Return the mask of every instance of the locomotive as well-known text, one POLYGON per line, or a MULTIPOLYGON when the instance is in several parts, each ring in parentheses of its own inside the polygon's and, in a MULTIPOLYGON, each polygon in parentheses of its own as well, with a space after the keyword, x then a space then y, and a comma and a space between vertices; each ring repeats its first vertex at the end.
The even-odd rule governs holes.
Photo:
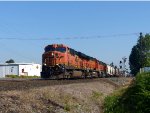
POLYGON ((50 44, 52 45, 47 45, 45 48, 45 50, 42 56, 42 67, 41 78, 53 78, 57 79, 62 78, 68 78, 79 77, 84 78, 91 77, 89 78, 96 77, 103 77, 116 76, 119 74, 119 70, 116 68, 110 66, 105 63, 83 53, 77 51, 65 45, 61 44, 50 44))

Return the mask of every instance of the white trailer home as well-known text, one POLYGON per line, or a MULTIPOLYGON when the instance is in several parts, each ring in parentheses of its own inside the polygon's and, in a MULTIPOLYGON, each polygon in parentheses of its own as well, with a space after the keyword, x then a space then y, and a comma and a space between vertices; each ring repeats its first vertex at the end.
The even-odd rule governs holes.
POLYGON ((0 64, 0 78, 3 78, 7 75, 16 75, 21 76, 19 75, 28 76, 40 76, 41 69, 41 65, 40 64, 28 63, 8 63, 4 64, 0 64))

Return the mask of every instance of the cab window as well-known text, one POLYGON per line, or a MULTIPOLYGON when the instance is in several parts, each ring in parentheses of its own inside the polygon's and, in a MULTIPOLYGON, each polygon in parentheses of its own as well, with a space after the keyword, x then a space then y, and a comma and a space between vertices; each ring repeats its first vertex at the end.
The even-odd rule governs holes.
POLYGON ((54 50, 64 53, 66 52, 66 48, 64 47, 58 47, 54 50))
POLYGON ((55 51, 55 48, 50 46, 49 46, 45 48, 45 52, 54 51, 55 51))

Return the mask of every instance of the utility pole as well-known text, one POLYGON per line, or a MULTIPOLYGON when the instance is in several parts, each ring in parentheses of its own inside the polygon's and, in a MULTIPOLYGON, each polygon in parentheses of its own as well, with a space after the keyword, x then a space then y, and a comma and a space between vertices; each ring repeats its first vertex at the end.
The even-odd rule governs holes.
POLYGON ((140 34, 140 38, 139 36, 140 40, 140 54, 141 66, 142 69, 143 65, 143 57, 142 59, 143 53, 142 54, 143 50, 142 45, 142 40, 143 36, 141 31, 140 34))

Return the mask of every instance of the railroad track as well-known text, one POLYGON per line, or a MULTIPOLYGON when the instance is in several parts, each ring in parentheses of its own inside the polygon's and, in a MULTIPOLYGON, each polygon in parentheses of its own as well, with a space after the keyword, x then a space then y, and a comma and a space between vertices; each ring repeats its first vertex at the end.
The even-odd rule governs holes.
POLYGON ((126 81, 124 77, 120 78, 115 77, 115 79, 114 77, 112 81, 110 78, 100 78, 84 79, 68 79, 70 80, 62 79, 58 80, 46 79, 47 80, 41 79, 1 79, 0 82, 0 91, 4 91, 17 90, 28 90, 33 88, 37 88, 46 86, 61 85, 73 84, 77 83, 81 83, 98 82, 103 82, 108 83, 116 87, 118 87, 122 84, 121 82, 123 82, 123 84, 124 84, 129 81, 130 79, 128 80, 126 77, 126 81))

